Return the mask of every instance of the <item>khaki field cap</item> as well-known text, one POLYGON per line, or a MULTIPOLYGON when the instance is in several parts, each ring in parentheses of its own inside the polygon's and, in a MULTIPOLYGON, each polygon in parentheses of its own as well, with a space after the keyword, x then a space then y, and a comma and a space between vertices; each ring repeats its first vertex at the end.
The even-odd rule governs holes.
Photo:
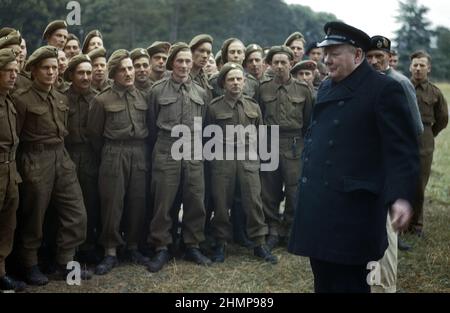
POLYGON ((5 36, 14 31, 15 31, 15 29, 10 27, 4 27, 0 29, 0 38, 5 36))
POLYGON ((299 32, 294 32, 285 40, 284 45, 288 46, 295 40, 302 40, 304 43, 305 41, 303 34, 299 32))
POLYGON ((293 50, 286 46, 273 46, 269 51, 267 54, 266 58, 266 62, 271 65, 273 56, 276 54, 282 53, 287 55, 291 61, 294 59, 294 55, 293 50))
POLYGON ((150 57, 158 53, 161 53, 168 54, 171 46, 172 45, 168 42, 155 41, 155 42, 150 45, 147 49, 147 51, 150 57))
POLYGON ((55 47, 47 45, 39 48, 35 51, 33 53, 28 60, 28 61, 25 66, 25 71, 30 71, 32 66, 39 63, 42 60, 49 58, 53 58, 57 59, 58 57, 58 49, 55 47))
POLYGON ((146 57, 146 58, 150 59, 150 57, 146 49, 141 48, 137 48, 133 50, 132 50, 130 54, 130 57, 132 60, 133 61, 142 57, 146 57))
POLYGON ((245 57, 244 64, 245 64, 249 56, 254 52, 260 52, 262 57, 264 57, 264 52, 261 46, 260 46, 256 44, 251 44, 247 46, 245 50, 245 57))
POLYGON ((127 50, 123 49, 119 49, 119 50, 114 51, 112 55, 110 57, 107 64, 108 70, 108 76, 111 80, 114 77, 116 72, 122 61, 123 60, 127 58, 130 58, 130 54, 127 50))
POLYGON ((101 47, 100 47, 91 51, 87 54, 93 62, 96 58, 102 57, 106 58, 106 52, 105 48, 101 47))
POLYGON ((67 29, 67 25, 66 21, 62 20, 55 20, 48 24, 43 34, 43 39, 48 39, 53 33, 54 32, 59 29, 67 29))
POLYGON ((318 44, 318 47, 324 47, 333 45, 337 45, 348 44, 360 48, 364 51, 367 51, 370 46, 370 37, 366 33, 361 30, 354 27, 346 24, 342 22, 329 22, 325 24, 324 29, 326 35, 323 41, 318 44))
POLYGON ((185 50, 190 50, 189 46, 185 43, 183 42, 180 42, 173 44, 169 52, 169 54, 166 65, 167 70, 173 70, 173 61, 174 61, 176 56, 180 51, 185 50))
POLYGON ((3 48, 5 48, 11 45, 20 45, 22 40, 22 39, 21 35, 19 31, 14 30, 7 35, 3 37, 0 38, 0 49, 3 48))
POLYGON ((0 49, 0 69, 2 69, 11 62, 15 61, 16 59, 16 55, 13 49, 9 48, 5 48, 7 49, 0 49))
POLYGON ((224 84, 226 76, 228 73, 230 71, 234 69, 238 69, 244 72, 244 70, 242 66, 238 64, 230 62, 229 62, 224 65, 223 66, 220 71, 218 77, 217 82, 220 88, 224 88, 224 84))
POLYGON ((70 75, 71 77, 71 75, 79 64, 84 63, 86 62, 91 63, 91 60, 89 56, 84 54, 80 54, 71 58, 71 59, 68 64, 68 66, 65 72, 64 73, 64 79, 69 82, 71 81, 70 75))
POLYGON ((85 38, 82 46, 82 50, 83 54, 85 54, 89 45, 90 40, 95 37, 99 37, 99 38, 103 39, 103 37, 100 31, 98 30, 92 30, 87 34, 85 38))
POLYGON ((189 46, 191 49, 191 51, 193 51, 200 45, 206 42, 212 44, 213 44, 213 39, 210 35, 206 34, 201 34, 194 37, 189 44, 189 46))
POLYGON ((299 62, 298 63, 294 65, 294 67, 290 70, 291 74, 295 75, 298 71, 302 70, 306 70, 315 71, 317 68, 317 64, 315 61, 311 60, 307 60, 299 62))

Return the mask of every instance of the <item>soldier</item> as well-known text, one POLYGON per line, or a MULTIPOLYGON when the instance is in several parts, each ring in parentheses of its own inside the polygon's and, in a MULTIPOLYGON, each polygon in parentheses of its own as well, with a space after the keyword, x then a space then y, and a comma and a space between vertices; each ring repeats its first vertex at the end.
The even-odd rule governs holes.
POLYGON ((313 99, 315 99, 317 93, 318 87, 314 86, 315 75, 317 68, 317 64, 315 61, 309 60, 305 60, 298 63, 293 67, 292 68, 290 72, 294 78, 307 84, 310 89, 312 93, 313 99))
MULTIPOLYGON (((369 64, 376 70, 392 78, 401 84, 406 96, 416 131, 417 137, 423 133, 423 127, 418 106, 414 87, 408 78, 391 68, 389 64, 391 43, 388 38, 381 36, 373 36, 371 40, 369 49, 366 54, 366 58, 369 64)), ((392 227, 392 223, 390 215, 388 214, 386 226, 388 237, 388 248, 380 262, 380 273, 381 280, 379 285, 372 286, 372 292, 377 292, 396 293, 398 253, 397 248, 401 250, 409 250, 411 247, 402 241, 392 227)))
POLYGON ((246 47, 245 54, 245 58, 244 63, 246 71, 259 81, 261 81, 265 78, 264 73, 264 66, 263 57, 264 53, 262 48, 256 44, 251 44, 246 47))
MULTIPOLYGON (((229 38, 223 42, 221 50, 221 59, 223 65, 228 62, 232 62, 242 66, 243 62, 245 58, 245 47, 241 40, 234 38, 229 38)), ((246 77, 244 89, 244 94, 257 99, 257 94, 259 83, 253 76, 246 73, 245 75, 246 77)), ((213 88, 213 98, 223 95, 223 90, 218 86, 217 81, 218 74, 217 74, 210 78, 210 83, 213 88)))
POLYGON ((147 97, 150 91, 152 84, 150 81, 150 73, 151 69, 150 64, 150 57, 145 49, 141 48, 137 48, 132 51, 131 52, 130 56, 133 62, 133 65, 135 69, 135 87, 143 94, 145 99, 147 97))
MULTIPOLYGON (((49 203, 53 203, 57 213, 59 227, 57 235, 57 246, 56 259, 59 271, 65 279, 66 273, 66 264, 73 260, 76 248, 85 241, 86 233, 86 213, 81 189, 76 174, 75 166, 64 146, 64 138, 67 134, 67 121, 69 110, 67 97, 58 92, 53 88, 58 72, 57 56, 59 51, 53 46, 43 46, 35 51, 30 57, 24 70, 30 70, 33 78, 33 85, 26 89, 16 91, 13 96, 17 111, 17 128, 20 139, 19 152, 19 170, 23 179, 23 183, 21 187, 22 217, 18 243, 18 253, 20 261, 25 268, 25 276, 28 283, 32 285, 44 285, 48 283, 48 278, 42 274, 38 266, 37 251, 41 244, 43 229, 43 222, 49 203)), ((82 270, 82 278, 87 279, 91 277, 90 273, 82 270)))
MULTIPOLYGON (((216 64, 217 68, 218 71, 215 73, 219 74, 218 73, 223 65, 221 50, 219 50, 214 57, 215 59, 216 64)), ((211 75, 210 80, 212 77, 211 75)))
POLYGON ((67 68, 68 64, 68 60, 63 50, 58 50, 58 77, 55 86, 55 88, 59 91, 63 93, 70 87, 70 85, 64 78, 64 73, 67 68))
POLYGON ((266 220, 269 227, 269 234, 266 245, 272 250, 282 239, 288 239, 294 216, 295 199, 300 173, 300 158, 303 148, 303 139, 309 124, 313 101, 311 92, 306 84, 295 79, 290 75, 291 61, 295 58, 292 50, 285 46, 274 46, 268 51, 267 60, 274 72, 274 78, 261 82, 260 91, 260 104, 264 120, 266 125, 279 125, 280 136, 279 141, 279 168, 273 172, 261 172, 263 206, 266 220), (283 198, 283 184, 285 189, 285 210, 283 216, 279 212, 280 204, 283 198))
POLYGON ((77 175, 82 191, 87 214, 87 234, 85 243, 81 245, 77 255, 79 260, 85 263, 91 263, 95 264, 100 261, 96 253, 96 246, 99 228, 99 216, 98 175, 99 162, 98 157, 95 153, 88 137, 87 128, 89 105, 97 93, 91 89, 92 73, 91 59, 86 55, 80 54, 75 56, 71 59, 65 72, 64 77, 67 81, 72 83, 70 87, 65 93, 69 101, 68 134, 65 141, 67 149, 76 166, 77 175))
POLYGON ((69 33, 68 38, 65 46, 64 49, 63 49, 66 54, 66 56, 69 60, 73 57, 81 53, 80 46, 80 42, 78 38, 78 37, 73 34, 69 33))
POLYGON ((204 118, 207 102, 207 96, 205 90, 192 81, 189 75, 192 67, 192 54, 189 46, 184 43, 178 43, 172 46, 167 62, 167 69, 172 71, 171 76, 163 79, 154 84, 150 95, 149 104, 154 108, 156 120, 157 138, 153 153, 151 192, 154 203, 153 208, 153 216, 150 227, 149 243, 156 249, 156 254, 148 265, 148 271, 157 273, 168 261, 170 257, 168 247, 172 242, 172 235, 170 230, 173 224, 171 213, 177 193, 180 189, 183 206, 183 236, 186 247, 185 258, 190 261, 203 265, 208 265, 212 262, 199 251, 199 243, 204 240, 205 211, 204 204, 204 187, 203 164, 202 160, 176 160, 171 154, 171 146, 179 139, 171 136, 172 128, 181 124, 189 128, 192 134, 194 127, 194 118, 204 118))
POLYGON ((411 81, 415 87, 418 104, 424 128, 424 133, 419 137, 420 160, 420 178, 416 201, 414 205, 414 214, 410 229, 414 233, 421 237, 423 233, 423 214, 424 194, 431 170, 434 148, 434 138, 448 125, 448 109, 446 101, 438 87, 437 87, 428 80, 428 75, 431 71, 431 58, 429 54, 423 51, 416 51, 410 57, 411 63, 409 68, 412 75, 411 81))
POLYGON ((302 60, 304 55, 304 47, 306 43, 306 42, 302 33, 298 32, 294 32, 285 40, 284 45, 290 47, 294 54, 294 58, 292 61, 292 66, 296 64, 302 60))
POLYGON ((192 69, 190 73, 191 79, 196 82, 207 92, 208 98, 208 104, 212 99, 212 87, 208 81, 208 77, 204 70, 204 68, 207 64, 212 51, 213 38, 209 35, 205 34, 201 34, 194 37, 191 41, 189 45, 191 49, 193 60, 193 65, 192 69))
POLYGON ((143 228, 145 212, 146 177, 148 168, 147 161, 147 149, 146 142, 148 135, 147 121, 149 112, 147 104, 141 93, 136 90, 134 86, 135 74, 133 65, 128 51, 121 49, 115 51, 108 60, 109 78, 113 79, 114 84, 96 96, 92 102, 88 118, 88 129, 97 154, 102 156, 99 171, 99 191, 101 203, 101 233, 98 241, 105 248, 105 255, 102 261, 96 268, 96 274, 101 275, 107 274, 118 264, 117 253, 117 248, 125 244, 120 227, 123 222, 129 259, 135 264, 143 264, 149 261, 138 250, 138 245, 143 228))
MULTIPOLYGON (((240 125, 246 127, 250 125, 255 126, 254 130, 262 124, 262 115, 258 105, 255 100, 242 94, 245 82, 243 66, 233 63, 226 63, 222 68, 218 77, 218 85, 225 90, 224 96, 215 98, 208 108, 207 117, 207 124, 219 125, 222 129, 224 139, 218 143, 224 145, 223 151, 227 150, 226 146, 233 146, 233 155, 226 154, 233 159, 217 160, 211 161, 211 165, 214 206, 214 215, 211 222, 212 232, 217 244, 214 250, 212 261, 217 262, 224 262, 225 256, 225 244, 232 236, 229 210, 233 208, 234 198, 240 198, 242 202, 242 207, 247 217, 246 229, 250 238, 255 244, 254 255, 269 263, 276 264, 277 260, 265 246, 265 237, 269 231, 264 221, 264 215, 262 207, 260 178, 259 173, 260 163, 259 159, 251 160, 250 154, 237 158, 238 149, 244 147, 245 151, 249 150, 250 140, 244 139, 245 143, 235 139, 234 134, 227 134, 227 126, 240 125)), ((256 141, 256 134, 251 135, 256 141)), ((238 134, 237 138, 245 137, 238 134)))
POLYGON ((67 23, 63 20, 56 20, 48 24, 43 34, 43 39, 46 40, 48 45, 53 46, 61 50, 65 48, 64 47, 67 41, 68 34, 67 27, 67 23))
POLYGON ((89 58, 90 57, 93 69, 92 81, 91 86, 95 91, 101 92, 112 84, 110 80, 109 80, 107 76, 106 57, 106 50, 102 47, 95 49, 88 53, 89 58))
POLYGON ((0 49, 0 204, 0 290, 8 290, 21 291, 26 287, 24 283, 16 280, 6 274, 5 267, 5 259, 11 253, 14 237, 14 232, 16 225, 16 212, 19 202, 19 196, 18 185, 21 181, 21 177, 17 171, 15 159, 19 139, 16 133, 16 111, 9 92, 13 90, 19 69, 14 50, 10 48, 6 49, 0 49))
POLYGON ((103 41, 103 37, 100 31, 98 30, 91 30, 86 36, 82 46, 82 52, 83 54, 87 54, 93 50, 99 48, 104 47, 103 41))
POLYGON ((311 42, 313 43, 309 44, 307 48, 305 53, 309 58, 311 60, 316 62, 317 67, 314 73, 314 79, 313 83, 314 87, 318 87, 322 81, 326 78, 327 74, 327 70, 326 65, 322 62, 323 60, 323 49, 319 47, 317 47, 318 43, 319 42, 311 42))
POLYGON ((213 75, 217 73, 218 73, 217 64, 216 66, 216 61, 213 54, 212 53, 209 57, 207 65, 206 65, 204 70, 208 77, 208 79, 213 75))
POLYGON ((167 42, 155 41, 152 45, 147 48, 147 51, 150 57, 151 66, 150 79, 151 83, 153 84, 157 81, 163 78, 166 73, 166 64, 169 50, 171 45, 167 42))
POLYGON ((391 56, 389 61, 389 65, 395 70, 397 70, 398 66, 399 60, 398 52, 395 50, 391 50, 391 56))

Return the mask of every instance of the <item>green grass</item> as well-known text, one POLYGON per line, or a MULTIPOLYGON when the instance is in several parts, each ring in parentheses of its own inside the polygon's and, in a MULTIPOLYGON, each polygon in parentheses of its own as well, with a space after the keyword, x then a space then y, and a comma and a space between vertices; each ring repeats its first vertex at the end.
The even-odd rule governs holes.
MULTIPOLYGON (((173 261, 159 273, 151 274, 143 266, 123 265, 114 269, 111 274, 101 277, 96 275, 91 281, 83 282, 81 287, 68 286, 63 282, 52 281, 48 286, 30 288, 30 292, 181 292, 289 292, 313 292, 313 280, 308 259, 291 255, 281 248, 276 249, 275 253, 279 258, 279 264, 274 266, 261 263, 253 258, 250 251, 232 245, 225 263, 208 268, 203 268, 181 260, 173 261)), ((437 138, 432 173, 426 194, 425 215, 425 239, 419 239, 413 236, 405 236, 406 241, 413 245, 413 250, 409 252, 399 252, 398 281, 398 288, 405 292, 450 292, 450 135, 450 129, 446 128, 437 138)), ((448 102, 450 103, 450 84, 442 84, 438 86, 444 91, 448 102)))

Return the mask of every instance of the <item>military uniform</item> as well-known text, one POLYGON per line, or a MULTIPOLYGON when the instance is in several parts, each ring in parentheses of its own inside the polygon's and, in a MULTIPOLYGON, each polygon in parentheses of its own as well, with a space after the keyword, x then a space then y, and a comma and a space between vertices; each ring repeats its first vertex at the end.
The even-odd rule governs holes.
POLYGON ((89 105, 97 93, 92 90, 85 94, 80 94, 71 87, 65 93, 69 101, 68 131, 69 133, 65 141, 67 149, 76 166, 77 174, 84 198, 84 202, 87 213, 87 236, 85 245, 92 249, 96 242, 100 214, 99 209, 98 180, 98 174, 99 162, 98 157, 95 153, 88 137, 87 128, 89 105))
POLYGON ((14 236, 14 232, 16 225, 16 212, 19 202, 18 184, 21 182, 21 178, 16 168, 16 151, 19 141, 16 131, 16 110, 10 96, 6 95, 0 94, 0 199, 1 203, 0 208, 0 278, 5 276, 5 258, 11 253, 14 236))
MULTIPOLYGON (((245 73, 246 83, 245 81, 244 89, 243 93, 248 96, 254 98, 256 101, 258 98, 258 92, 259 84, 258 80, 251 75, 247 73, 245 73)), ((221 88, 220 88, 217 81, 219 73, 215 73, 217 74, 212 75, 209 81, 209 82, 213 89, 212 90, 213 98, 215 98, 223 95, 225 91, 221 88)))
POLYGON ((204 90, 190 79, 184 83, 178 83, 172 78, 166 78, 154 84, 150 97, 150 105, 154 107, 158 132, 157 138, 152 157, 153 161, 151 192, 154 203, 154 212, 150 227, 149 242, 158 250, 164 249, 173 242, 170 230, 172 226, 172 221, 170 217, 170 212, 178 190, 182 188, 183 212, 183 231, 184 241, 187 246, 197 247, 200 242, 204 240, 204 226, 205 220, 204 195, 203 160, 174 160, 171 155, 171 146, 178 139, 171 136, 171 131, 174 126, 181 124, 186 125, 192 132, 194 128, 194 117, 204 118, 206 112, 207 96, 204 90))
POLYGON ((420 160, 420 178, 416 201, 414 206, 414 215, 411 226, 416 231, 421 231, 423 226, 423 214, 424 194, 429 178, 433 159, 434 145, 434 138, 448 125, 448 110, 447 103, 440 90, 433 84, 427 80, 422 82, 418 82, 413 79, 412 82, 415 87, 421 117, 424 127, 424 133, 419 137, 420 160))
POLYGON ((106 249, 115 248, 124 244, 120 230, 120 226, 123 214, 127 217, 125 228, 128 249, 137 249, 144 221, 147 166, 147 151, 146 142, 148 135, 147 121, 148 107, 142 95, 134 88, 127 88, 114 84, 95 97, 91 105, 88 120, 88 129, 97 151, 102 156, 99 171, 99 190, 101 202, 101 223, 102 229, 99 241, 106 249), (124 212, 124 201, 128 212, 124 212))

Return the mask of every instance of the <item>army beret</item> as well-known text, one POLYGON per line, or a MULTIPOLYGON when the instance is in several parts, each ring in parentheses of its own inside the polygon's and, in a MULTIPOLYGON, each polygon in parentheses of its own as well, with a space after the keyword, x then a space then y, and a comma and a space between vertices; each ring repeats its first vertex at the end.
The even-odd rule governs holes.
POLYGON ((58 57, 58 49, 55 47, 47 45, 48 46, 43 46, 34 51, 32 55, 29 58, 25 66, 25 71, 30 71, 32 66, 38 63, 42 60, 50 58, 54 58, 57 59, 58 57))
POLYGON ((291 74, 295 75, 298 71, 302 70, 306 70, 315 71, 317 68, 317 64, 315 61, 311 60, 304 60, 306 61, 301 61, 294 65, 294 67, 290 70, 291 74))
POLYGON ((173 68, 172 64, 176 56, 180 51, 185 50, 190 50, 189 46, 186 43, 182 42, 178 42, 173 45, 172 46, 169 52, 169 54, 166 65, 167 70, 172 70, 173 68))
POLYGON ((103 37, 100 31, 98 30, 91 30, 86 36, 83 43, 82 48, 82 52, 83 54, 87 53, 87 51, 89 44, 90 40, 95 37, 99 37, 99 38, 103 39, 103 37))
POLYGON ((150 59, 150 57, 146 49, 141 48, 137 48, 133 50, 132 50, 130 54, 130 57, 132 60, 133 61, 137 59, 142 57, 146 57, 146 58, 150 59))
POLYGON ((244 65, 246 62, 248 57, 254 52, 260 52, 262 57, 264 56, 264 52, 261 46, 260 46, 256 44, 251 44, 247 46, 245 50, 245 56, 244 65))
POLYGON ((5 48, 7 49, 0 49, 0 69, 2 69, 8 64, 16 60, 16 55, 13 49, 9 48, 5 48))
POLYGON ((91 51, 87 54, 93 62, 96 58, 102 57, 106 58, 106 49, 102 47, 100 47, 91 51))
POLYGON ((373 50, 382 50, 386 52, 391 53, 391 42, 388 38, 381 36, 378 35, 376 36, 371 37, 370 42, 370 46, 368 49, 368 51, 373 50))
POLYGON ((204 43, 208 43, 213 44, 213 37, 207 34, 201 34, 194 37, 189 44, 191 50, 192 52, 195 48, 204 43))
POLYGON ((294 54, 292 50, 288 47, 283 45, 284 46, 273 46, 269 51, 267 54, 266 58, 266 62, 269 64, 273 63, 272 62, 272 59, 275 54, 281 54, 279 53, 286 54, 289 58, 291 60, 295 59, 294 58, 294 54))
MULTIPOLYGON (((237 41, 242 43, 242 41, 236 38, 227 38, 223 43, 221 49, 222 61, 224 64, 228 62, 228 49, 231 44, 232 43, 237 41)), ((245 46, 244 49, 245 51, 245 46)))
POLYGON ((115 74, 117 69, 122 61, 123 60, 127 58, 130 58, 130 52, 124 49, 119 49, 115 51, 114 51, 108 60, 107 64, 108 70, 108 76, 111 80, 113 78, 115 74))
POLYGON ((285 46, 289 46, 294 40, 302 40, 304 43, 305 41, 303 34, 299 32, 294 32, 285 40, 284 44, 285 46))
POLYGON ((147 51, 150 57, 158 53, 161 53, 168 54, 171 46, 172 45, 168 42, 155 41, 155 42, 150 45, 147 49, 147 51))
POLYGON ((224 84, 226 76, 228 72, 234 69, 238 69, 244 72, 244 70, 242 66, 238 64, 230 62, 229 62, 225 64, 224 64, 219 72, 217 80, 218 85, 220 88, 224 88, 224 84))
POLYGON ((68 64, 68 66, 64 73, 64 79, 69 82, 71 81, 70 76, 78 65, 86 62, 91 63, 91 58, 87 55, 83 54, 79 54, 71 58, 68 64))
POLYGON ((72 41, 70 40, 74 40, 78 42, 78 44, 80 44, 80 40, 79 39, 75 34, 69 33, 67 38, 67 42, 72 41))
POLYGON ((4 27, 0 29, 0 38, 3 37, 4 37, 14 31, 15 31, 15 29, 10 27, 4 27))
POLYGON ((324 29, 326 35, 323 41, 318 44, 318 47, 324 47, 334 45, 348 44, 362 49, 363 51, 367 51, 370 45, 370 38, 365 32, 350 25, 346 24, 342 22, 329 22, 325 24, 324 29))
POLYGON ((318 45, 318 42, 315 41, 309 44, 308 45, 305 51, 305 54, 308 55, 309 55, 312 50, 320 47, 316 46, 318 45))
POLYGON ((19 31, 14 30, 14 31, 5 36, 0 38, 0 49, 3 48, 5 48, 11 45, 20 45, 22 40, 22 39, 21 35, 19 31))
POLYGON ((67 29, 67 25, 66 21, 62 20, 55 20, 48 24, 44 31, 42 39, 46 39, 51 36, 52 33, 59 29, 67 29))

